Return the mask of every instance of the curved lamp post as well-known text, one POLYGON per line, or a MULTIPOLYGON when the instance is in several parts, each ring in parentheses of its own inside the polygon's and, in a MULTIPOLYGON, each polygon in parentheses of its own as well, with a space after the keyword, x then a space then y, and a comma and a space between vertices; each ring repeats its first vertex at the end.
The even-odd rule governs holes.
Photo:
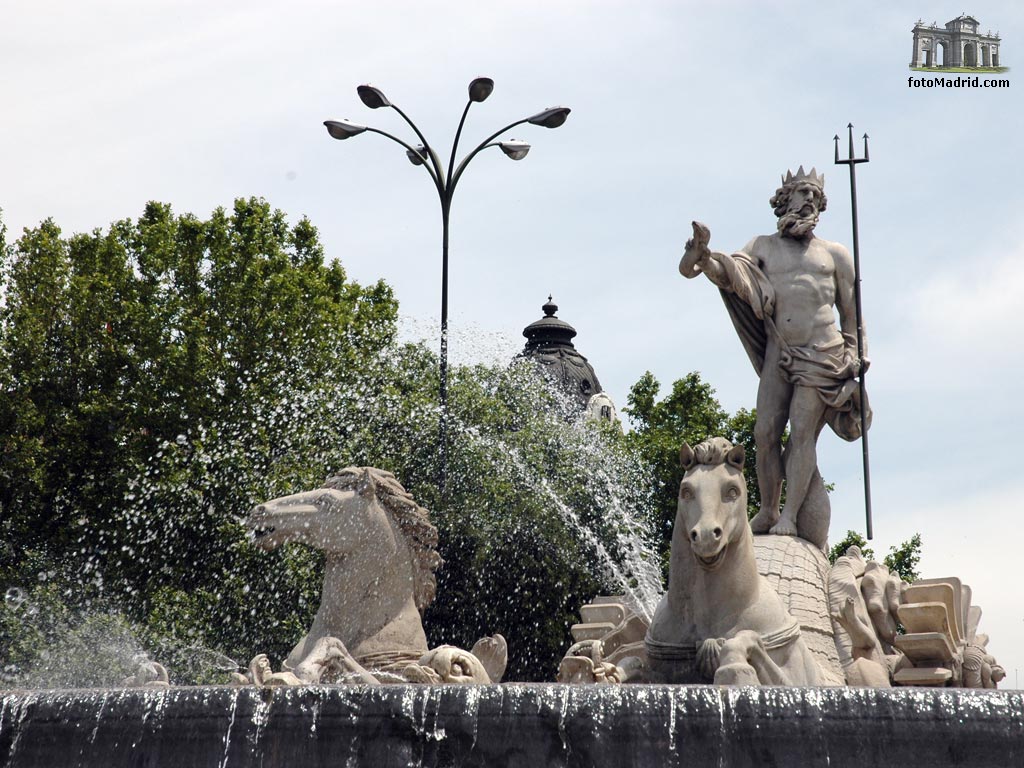
POLYGON ((517 126, 525 123, 550 128, 560 127, 567 119, 571 109, 564 107, 553 107, 506 125, 481 142, 455 166, 455 161, 462 130, 472 103, 485 101, 493 91, 494 83, 490 78, 478 77, 468 85, 468 99, 455 135, 448 165, 446 170, 435 150, 431 147, 419 129, 403 111, 389 100, 381 90, 371 85, 361 85, 356 89, 361 100, 370 109, 388 107, 395 110, 414 131, 420 143, 414 146, 385 131, 344 120, 328 120, 323 122, 330 136, 339 140, 345 140, 365 132, 377 133, 401 145, 413 165, 424 167, 434 184, 440 200, 442 219, 442 292, 441 297, 440 392, 441 418, 440 431, 441 471, 439 486, 444 489, 446 476, 447 364, 448 332, 448 261, 450 208, 455 189, 467 166, 478 153, 487 148, 497 146, 511 160, 522 160, 530 150, 530 145, 520 140, 493 141, 502 134, 517 126))

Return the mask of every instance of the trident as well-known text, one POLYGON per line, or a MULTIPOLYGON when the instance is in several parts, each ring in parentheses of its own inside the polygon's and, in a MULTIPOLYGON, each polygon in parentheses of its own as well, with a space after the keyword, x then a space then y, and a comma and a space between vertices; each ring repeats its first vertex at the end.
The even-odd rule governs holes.
POLYGON ((869 162, 868 135, 864 133, 864 158, 855 158, 852 129, 851 122, 848 126, 849 132, 849 159, 841 160, 839 156, 839 135, 834 135, 835 149, 835 164, 845 164, 849 166, 850 174, 853 239, 853 253, 855 273, 855 281, 854 285, 857 331, 857 347, 860 363, 859 384, 861 403, 860 413, 866 516, 867 539, 871 540, 873 536, 871 504, 867 416, 865 382, 863 336, 863 319, 861 289, 856 184, 855 168, 856 164, 869 162))

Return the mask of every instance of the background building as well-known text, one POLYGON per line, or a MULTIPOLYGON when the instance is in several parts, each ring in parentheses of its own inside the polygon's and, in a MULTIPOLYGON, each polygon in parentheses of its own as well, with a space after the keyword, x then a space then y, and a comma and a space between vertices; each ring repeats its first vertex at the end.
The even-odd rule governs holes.
POLYGON ((525 327, 523 334, 527 340, 524 350, 519 357, 533 359, 549 379, 577 401, 581 409, 587 411, 590 416, 613 422, 618 421, 614 404, 609 395, 605 393, 591 364, 575 347, 572 340, 578 333, 570 324, 556 316, 558 308, 550 295, 542 308, 545 316, 525 327))

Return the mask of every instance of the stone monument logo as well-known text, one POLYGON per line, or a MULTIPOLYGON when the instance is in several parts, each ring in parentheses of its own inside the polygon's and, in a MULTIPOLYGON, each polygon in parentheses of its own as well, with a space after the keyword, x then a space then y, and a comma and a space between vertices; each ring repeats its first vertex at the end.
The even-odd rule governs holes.
POLYGON ((998 30, 994 35, 990 30, 985 33, 979 32, 979 21, 973 16, 963 14, 940 26, 934 21, 927 25, 919 19, 913 28, 913 50, 910 68, 915 70, 932 69, 989 69, 1001 71, 1006 69, 1000 65, 1000 50, 1001 40, 998 30))

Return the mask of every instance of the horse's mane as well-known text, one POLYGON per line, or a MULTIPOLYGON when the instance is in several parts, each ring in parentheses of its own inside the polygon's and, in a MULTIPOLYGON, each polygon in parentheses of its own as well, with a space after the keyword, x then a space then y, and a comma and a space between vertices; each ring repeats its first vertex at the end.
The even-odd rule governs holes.
POLYGON ((700 443, 693 448, 696 464, 701 464, 713 466, 724 463, 728 454, 734 447, 732 443, 727 439, 723 437, 713 437, 700 443))
POLYGON ((361 494, 371 491, 397 525, 407 540, 413 560, 414 584, 414 601, 421 613, 434 599, 436 591, 436 581, 434 572, 443 562, 437 552, 438 534, 436 527, 431 524, 427 510, 417 504, 392 473, 371 467, 348 467, 326 480, 323 487, 341 490, 355 490, 361 494))

